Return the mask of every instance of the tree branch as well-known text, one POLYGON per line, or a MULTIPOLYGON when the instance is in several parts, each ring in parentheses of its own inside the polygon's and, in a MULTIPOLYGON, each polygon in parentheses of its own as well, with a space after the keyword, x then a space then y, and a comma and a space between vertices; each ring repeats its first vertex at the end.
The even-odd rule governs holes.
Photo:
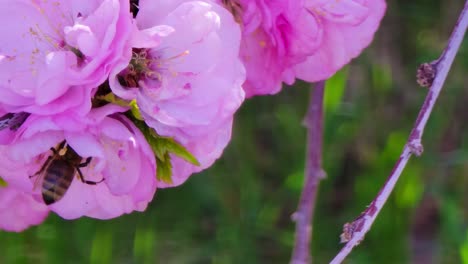
POLYGON ((352 222, 344 225, 341 237, 342 242, 348 242, 331 262, 331 264, 341 263, 354 247, 362 241, 388 198, 406 165, 409 159, 413 154, 419 156, 423 150, 421 140, 426 124, 436 102, 456 54, 461 44, 468 25, 468 1, 467 1, 445 49, 439 59, 429 64, 435 72, 435 77, 429 90, 407 142, 396 164, 386 182, 376 197, 361 215, 352 222))
POLYGON ((317 191, 320 180, 326 176, 322 168, 322 144, 323 110, 324 80, 315 84, 311 91, 309 107, 308 111, 304 120, 304 124, 307 129, 307 148, 305 170, 305 181, 297 211, 293 214, 292 218, 296 223, 295 244, 290 264, 301 264, 310 263, 310 244, 312 229, 312 224, 313 214, 317 191))

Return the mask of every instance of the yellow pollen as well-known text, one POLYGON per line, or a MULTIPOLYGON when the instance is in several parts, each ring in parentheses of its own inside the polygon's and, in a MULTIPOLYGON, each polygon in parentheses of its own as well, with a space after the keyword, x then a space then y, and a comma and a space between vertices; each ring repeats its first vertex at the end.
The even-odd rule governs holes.
POLYGON ((58 154, 61 156, 64 156, 67 150, 67 146, 64 146, 64 148, 59 150, 58 154))

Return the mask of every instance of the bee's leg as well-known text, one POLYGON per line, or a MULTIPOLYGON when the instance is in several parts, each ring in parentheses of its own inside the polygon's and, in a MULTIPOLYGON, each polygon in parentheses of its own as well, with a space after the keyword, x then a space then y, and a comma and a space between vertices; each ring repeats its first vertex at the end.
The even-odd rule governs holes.
POLYGON ((48 166, 52 160, 52 156, 49 156, 46 161, 40 169, 34 174, 29 176, 29 178, 31 178, 40 174, 44 172, 44 171, 48 166))
POLYGON ((79 168, 88 166, 91 161, 92 157, 88 157, 85 162, 78 165, 79 168))
POLYGON ((64 140, 58 145, 57 149, 53 148, 53 147, 50 149, 53 153, 54 155, 58 155, 60 150, 63 149, 66 143, 66 141, 64 140))
POLYGON ((34 177, 39 175, 40 176, 36 178, 33 185, 33 190, 35 190, 40 186, 41 180, 42 178, 43 180, 43 173, 48 166, 49 166, 52 161, 53 156, 49 156, 45 162, 39 170, 34 174, 29 176, 30 179, 34 177))
MULTIPOLYGON (((48 166, 52 160, 52 157, 54 156, 49 156, 46 161, 43 165, 34 175, 30 175, 29 178, 31 178, 37 175, 42 173, 48 166)), ((53 153, 54 155, 58 155, 58 151, 55 148, 51 147, 50 149, 53 153)), ((62 141, 60 144, 59 149, 62 148, 65 143, 65 141, 62 141)))
POLYGON ((57 155, 58 153, 56 149, 54 148, 49 149, 52 151, 54 155, 57 155))
POLYGON ((95 185, 102 182, 103 180, 104 182, 104 177, 102 180, 95 182, 97 181, 91 181, 85 180, 81 171, 79 167, 77 166, 76 168, 80 179, 83 183, 91 185, 95 185))
POLYGON ((91 161, 92 157, 88 157, 83 163, 79 164, 76 168, 78 172, 79 177, 82 182, 91 185, 95 185, 103 181, 105 180, 103 179, 99 181, 98 182, 94 181, 85 180, 81 171, 80 168, 88 166, 91 161))

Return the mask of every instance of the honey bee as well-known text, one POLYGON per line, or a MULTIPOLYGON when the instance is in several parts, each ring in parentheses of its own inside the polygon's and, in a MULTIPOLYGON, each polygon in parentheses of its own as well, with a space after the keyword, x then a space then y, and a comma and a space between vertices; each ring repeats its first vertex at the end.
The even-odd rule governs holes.
POLYGON ((82 157, 76 153, 74 149, 67 145, 65 139, 55 148, 51 148, 53 154, 49 156, 43 165, 35 174, 29 177, 39 176, 36 180, 35 186, 43 180, 41 189, 43 201, 48 205, 52 204, 62 199, 70 186, 76 173, 78 174, 78 178, 84 183, 91 185, 95 185, 103 181, 104 179, 97 182, 85 180, 80 169, 81 168, 88 166, 92 158, 88 157, 82 164, 82 157))

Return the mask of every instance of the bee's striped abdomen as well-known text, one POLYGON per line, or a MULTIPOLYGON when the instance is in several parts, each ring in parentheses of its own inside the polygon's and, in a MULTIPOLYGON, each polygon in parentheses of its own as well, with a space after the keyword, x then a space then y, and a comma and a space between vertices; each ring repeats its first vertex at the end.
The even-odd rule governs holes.
POLYGON ((74 177, 76 169, 65 161, 64 160, 56 159, 51 162, 45 173, 42 186, 42 197, 45 203, 49 205, 61 199, 68 189, 74 177))

